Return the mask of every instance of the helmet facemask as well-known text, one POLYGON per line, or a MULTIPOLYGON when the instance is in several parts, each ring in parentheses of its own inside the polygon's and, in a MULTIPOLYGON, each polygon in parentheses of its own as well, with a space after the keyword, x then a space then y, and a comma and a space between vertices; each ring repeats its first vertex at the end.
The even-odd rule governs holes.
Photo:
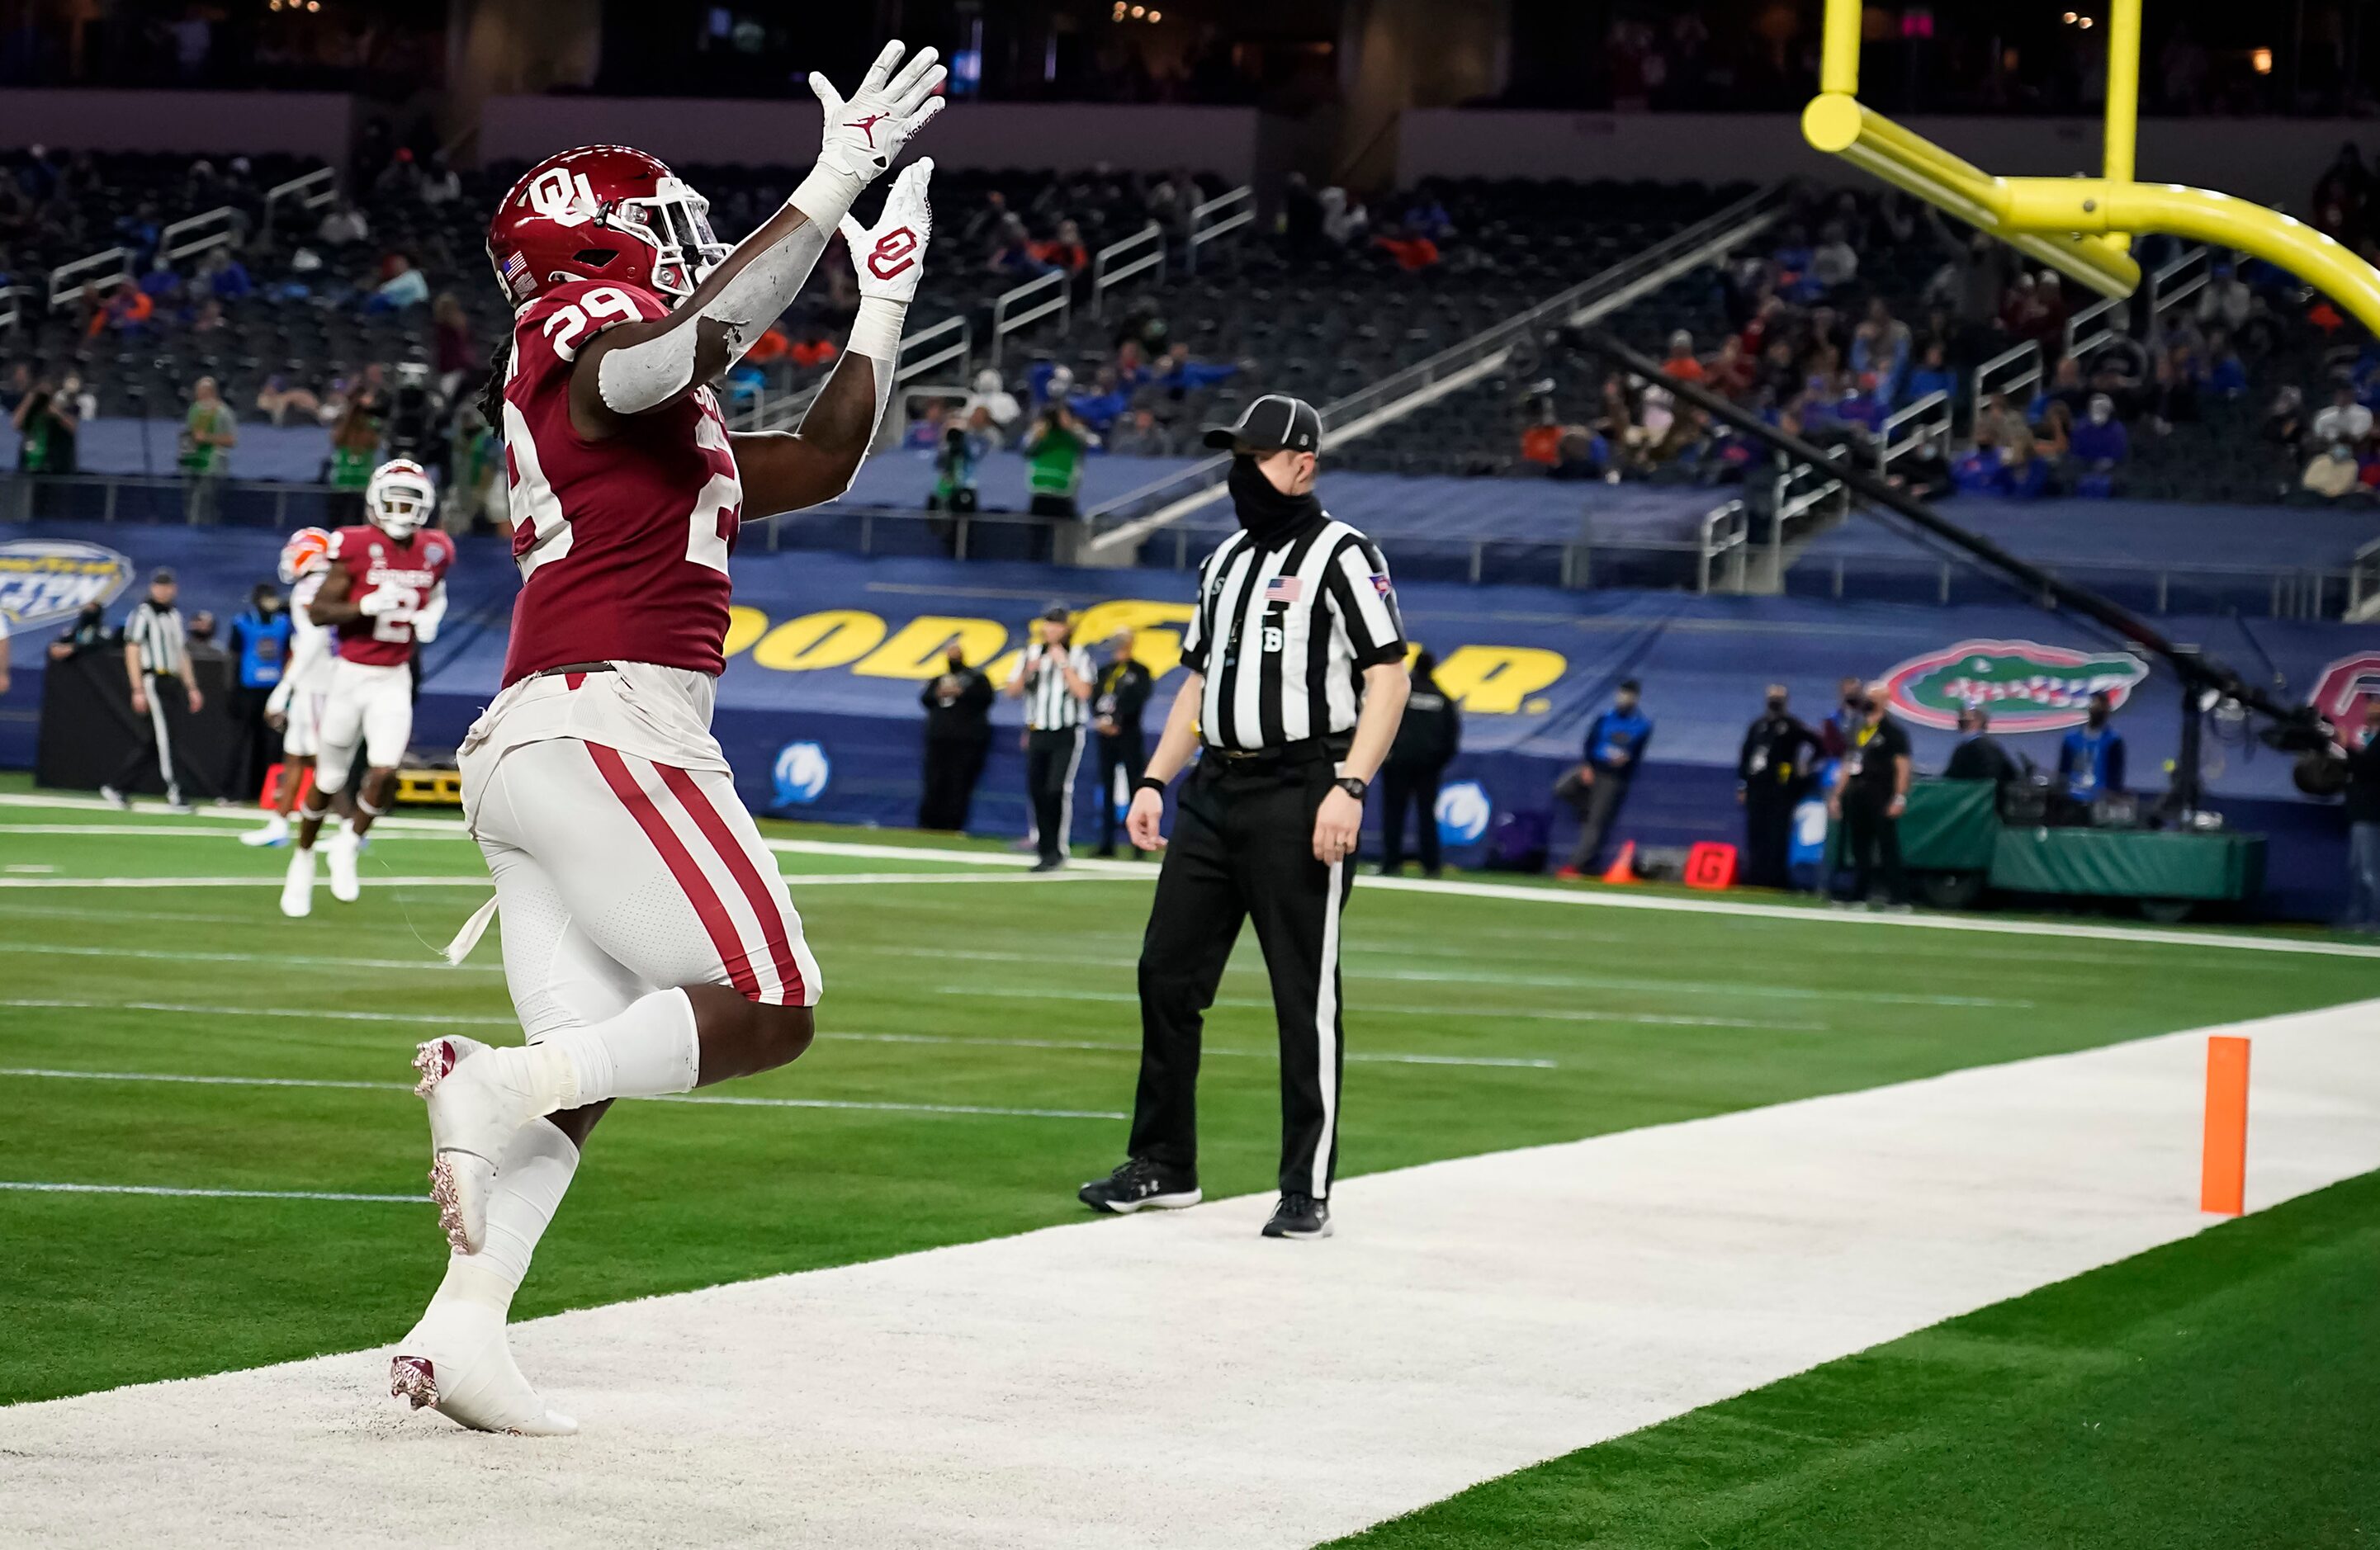
POLYGON ((366 496, 371 523, 394 539, 405 541, 424 526, 434 509, 435 493, 425 476, 409 469, 385 472, 373 479, 366 496))
POLYGON ((718 241, 708 220, 709 201, 674 175, 658 178, 653 195, 623 200, 609 212, 613 221, 652 245, 656 251, 652 271, 652 286, 655 291, 683 300, 730 253, 730 247, 718 241))

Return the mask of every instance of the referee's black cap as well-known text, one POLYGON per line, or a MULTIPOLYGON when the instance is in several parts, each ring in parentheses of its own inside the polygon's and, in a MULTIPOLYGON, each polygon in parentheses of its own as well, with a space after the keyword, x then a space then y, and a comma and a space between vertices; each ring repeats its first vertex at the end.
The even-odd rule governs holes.
POLYGON ((1318 454, 1321 428, 1318 413, 1305 401, 1284 394, 1267 394, 1252 402, 1234 426, 1210 426, 1204 430, 1203 444, 1213 449, 1266 453, 1283 450, 1318 454))

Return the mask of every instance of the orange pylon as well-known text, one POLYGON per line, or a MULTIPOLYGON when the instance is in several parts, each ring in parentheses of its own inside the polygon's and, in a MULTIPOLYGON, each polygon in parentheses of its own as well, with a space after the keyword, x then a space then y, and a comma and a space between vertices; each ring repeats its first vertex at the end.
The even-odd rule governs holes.
POLYGON ((1600 881, 1609 884, 1630 884, 1638 881, 1634 872, 1633 860, 1636 847, 1633 841, 1625 842, 1616 858, 1601 876, 1600 881))

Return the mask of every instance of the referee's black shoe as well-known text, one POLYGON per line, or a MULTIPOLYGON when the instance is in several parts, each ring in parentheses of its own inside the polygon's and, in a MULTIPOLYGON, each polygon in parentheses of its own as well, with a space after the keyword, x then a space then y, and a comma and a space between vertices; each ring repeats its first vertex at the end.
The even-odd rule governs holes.
POLYGON ((1202 1194, 1194 1171, 1171 1168, 1142 1158, 1131 1158, 1104 1179, 1087 1182, 1078 1192, 1078 1199, 1094 1209, 1113 1214, 1128 1214, 1143 1209, 1166 1209, 1186 1207, 1198 1204, 1202 1194))
POLYGON ((1280 1239, 1321 1239, 1333 1235, 1327 1202, 1302 1193, 1283 1193, 1272 1216, 1261 1230, 1264 1237, 1280 1239))

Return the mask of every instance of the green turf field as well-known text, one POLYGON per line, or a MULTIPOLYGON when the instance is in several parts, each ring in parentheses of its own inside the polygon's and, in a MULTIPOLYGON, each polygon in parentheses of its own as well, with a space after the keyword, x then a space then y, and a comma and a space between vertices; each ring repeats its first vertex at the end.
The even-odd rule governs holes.
MULTIPOLYGON (((366 857, 364 901, 286 923, 274 908, 284 854, 237 845, 243 814, 182 817, 31 805, 21 781, 0 791, 0 1180, 15 1183, 407 1196, 353 1200, 0 1191, 0 1404, 375 1345, 407 1327, 443 1265, 422 1192, 427 1140, 407 1063, 415 1041, 440 1030, 513 1037, 494 940, 456 971, 433 953, 487 891, 477 851, 455 831, 385 828, 366 857)), ((827 982, 817 1047, 795 1067, 678 1101, 626 1104, 605 1122, 516 1309, 516 1317, 979 1239, 1078 1217, 1073 1187, 1119 1160, 1137 1050, 1133 967, 1153 867, 1029 878, 999 846, 769 824, 827 982)), ((1461 1496, 1377 1535, 1389 1544, 2103 1544, 2093 1506, 2155 1495, 2194 1530, 2207 1520, 2165 1476, 2210 1491, 2204 1447, 2239 1459, 2304 1457, 2301 1488, 2240 1496, 2228 1543, 2325 1544, 2324 1470, 2289 1430, 2370 1391, 2333 1360, 2351 1323, 2380 1348, 2370 1287, 2370 1180, 1461 1496), (1962 1482, 1963 1540, 1912 1529, 1949 1479, 1962 1482), (2039 1461, 2095 1415, 2121 1419, 2121 1446, 2076 1432, 2063 1485, 2039 1461), (2259 1384, 2293 1390, 2289 1403, 2249 1403, 2259 1384), (2359 1302, 2341 1269, 2361 1254, 2366 1288, 2359 1302)), ((1358 887, 1344 932, 1348 1046, 1342 1152, 1346 1174, 1595 1134, 2374 995, 2380 961, 2084 937, 1900 929, 1878 923, 1615 909, 1358 887)), ((1252 942, 1243 942, 1210 1023, 1201 1115, 1210 1197, 1269 1189, 1279 1127, 1269 1001, 1252 942)))

